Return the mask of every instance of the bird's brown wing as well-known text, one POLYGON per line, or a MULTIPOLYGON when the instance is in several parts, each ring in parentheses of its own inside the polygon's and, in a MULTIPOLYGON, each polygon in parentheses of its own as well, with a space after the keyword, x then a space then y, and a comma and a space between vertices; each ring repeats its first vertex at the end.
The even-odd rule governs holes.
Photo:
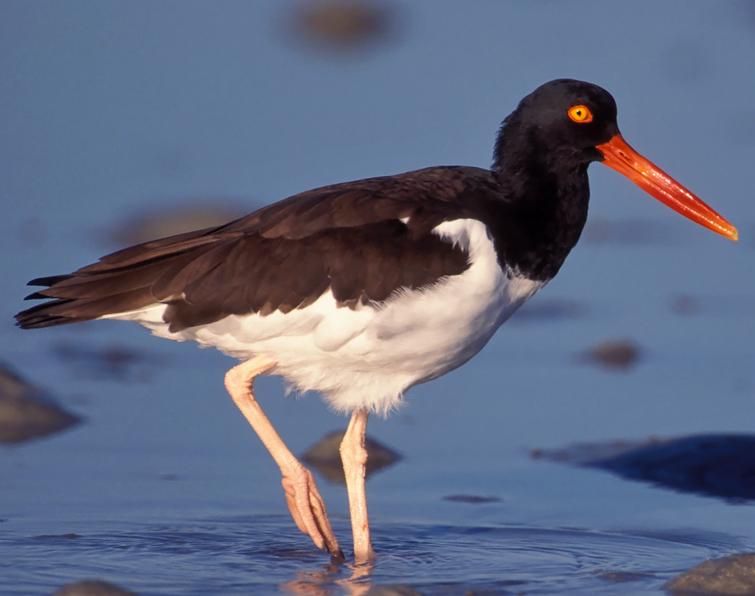
POLYGON ((321 188, 290 197, 221 227, 190 232, 125 248, 67 275, 35 279, 29 285, 49 286, 27 297, 48 300, 15 316, 20 327, 35 328, 93 319, 112 314, 134 311, 160 302, 170 305, 163 316, 173 331, 218 320, 230 314, 285 312, 310 304, 330 288, 337 301, 344 306, 387 299, 398 288, 417 288, 433 283, 442 277, 461 273, 469 266, 464 251, 430 232, 440 222, 470 216, 476 197, 490 183, 488 172, 471 168, 432 168, 390 177, 368 179, 321 188))

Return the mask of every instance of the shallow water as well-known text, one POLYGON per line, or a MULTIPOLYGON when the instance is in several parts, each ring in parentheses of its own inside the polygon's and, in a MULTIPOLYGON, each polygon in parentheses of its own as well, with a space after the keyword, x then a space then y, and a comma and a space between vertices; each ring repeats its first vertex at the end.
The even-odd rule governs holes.
MULTIPOLYGON (((96 576, 145 594, 274 592, 282 589, 310 593, 347 593, 361 586, 408 586, 427 594, 467 591, 529 593, 553 592, 656 593, 668 578, 709 557, 755 549, 755 506, 666 490, 591 469, 573 468, 529 457, 529 447, 564 444, 576 439, 647 435, 649 429, 696 429, 694 424, 658 414, 653 418, 616 416, 617 403, 641 400, 632 396, 653 364, 649 361, 630 374, 607 373, 572 360, 568 354, 553 358, 548 372, 578 390, 566 404, 546 392, 525 392, 538 368, 521 361, 507 376, 507 384, 529 399, 507 399, 490 389, 491 367, 509 352, 504 344, 481 355, 481 361, 439 383, 417 388, 406 408, 387 421, 371 420, 370 432, 403 454, 403 460, 369 478, 368 489, 378 560, 374 568, 353 580, 350 566, 333 565, 298 532, 286 514, 275 467, 222 390, 221 379, 227 360, 210 352, 153 340, 114 322, 131 347, 144 343, 170 359, 146 381, 127 383, 79 376, 43 350, 36 371, 41 378, 57 379, 63 402, 87 416, 87 424, 54 438, 4 450, 2 462, 0 545, 4 593, 39 593, 78 579, 96 576), (491 497, 487 502, 448 501, 444 497, 457 494, 491 497), (598 401, 590 385, 616 386, 598 401)), ((285 399, 279 382, 263 378, 257 392, 284 437, 300 455, 325 432, 346 422, 329 414, 316 398, 285 399)), ((347 554, 350 540, 344 488, 317 478, 347 554)), ((732 428, 735 424, 701 396, 688 393, 664 405, 684 413, 682 398, 719 412, 718 420, 698 427, 732 428)), ((93 346, 111 331, 92 326, 74 337, 93 346)), ((534 322, 510 331, 517 336, 537 335, 534 322)), ((548 322, 549 328, 572 324, 548 322)))
MULTIPOLYGON (((287 517, 277 516, 244 516, 149 524, 119 524, 104 531, 100 524, 83 524, 78 533, 7 536, 1 539, 5 547, 23 552, 5 576, 6 585, 25 585, 18 593, 49 590, 49 586, 78 580, 86 569, 95 575, 103 572, 102 562, 105 558, 108 579, 142 593, 257 593, 279 589, 300 594, 362 593, 369 587, 402 586, 424 593, 562 593, 569 590, 609 593, 620 590, 637 594, 653 593, 658 583, 701 560, 734 551, 742 544, 704 536, 663 533, 648 535, 567 528, 547 529, 517 526, 471 526, 403 524, 382 524, 374 534, 383 551, 373 568, 328 562, 305 546, 292 546, 298 541, 287 517), (30 571, 37 578, 29 582, 30 571)), ((346 524, 338 523, 335 531, 348 532, 346 524)))
MULTIPOLYGON (((666 579, 709 557, 755 549, 755 506, 665 489, 593 469, 574 468, 529 457, 532 449, 559 449, 574 443, 711 433, 753 433, 755 293, 751 166, 755 158, 751 132, 755 99, 750 60, 755 50, 755 23, 742 4, 660 3, 649 20, 640 10, 619 5, 603 22, 604 2, 561 12, 558 3, 520 3, 468 10, 458 3, 400 3, 404 37, 367 53, 337 58, 307 53, 276 36, 278 18, 294 4, 282 2, 239 4, 220 15, 201 3, 182 3, 181 22, 169 9, 136 2, 127 5, 45 4, 45 11, 9 2, 0 42, 0 65, 8 112, 0 140, 0 198, 6 207, 0 229, 0 358, 86 420, 58 437, 0 449, 0 594, 46 594, 65 583, 95 576, 145 594, 205 593, 358 593, 372 586, 408 586, 422 593, 659 593, 666 579), (522 94, 546 79, 566 75, 595 80, 615 92, 625 137, 740 226, 743 240, 736 246, 683 221, 610 172, 592 166, 592 225, 559 276, 466 367, 408 393, 406 406, 387 420, 371 419, 368 432, 403 458, 369 479, 368 493, 378 559, 372 570, 333 564, 298 533, 285 512, 277 470, 223 390, 222 375, 234 362, 216 353, 152 338, 145 331, 117 321, 25 333, 11 326, 29 278, 70 270, 114 248, 105 238, 120 218, 191 197, 238 196, 245 209, 315 185, 441 163, 488 164, 493 130, 522 94), (640 358, 623 372, 595 367, 582 356, 590 347, 618 337, 636 342, 640 358), (453 494, 487 498, 473 502, 445 499, 453 494), (563 26, 575 32, 564 47, 563 26)), ((287 400, 280 381, 265 378, 256 385, 260 401, 296 454, 347 422, 329 412, 315 396, 287 400)), ((350 546, 345 490, 317 478, 345 551, 350 546)))

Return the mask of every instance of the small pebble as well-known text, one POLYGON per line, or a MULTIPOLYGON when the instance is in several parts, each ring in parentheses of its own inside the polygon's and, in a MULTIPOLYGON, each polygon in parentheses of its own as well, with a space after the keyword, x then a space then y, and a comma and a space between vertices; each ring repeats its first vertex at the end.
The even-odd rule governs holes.
POLYGON ((351 0, 312 0, 302 3, 294 16, 294 31, 299 36, 318 45, 338 49, 352 49, 386 36, 391 31, 393 11, 388 10, 385 5, 379 5, 374 2, 351 0))
POLYGON ((583 355, 583 359, 588 362, 600 365, 608 369, 617 370, 627 370, 638 363, 640 355, 640 349, 634 341, 625 339, 617 339, 603 342, 587 350, 583 355))

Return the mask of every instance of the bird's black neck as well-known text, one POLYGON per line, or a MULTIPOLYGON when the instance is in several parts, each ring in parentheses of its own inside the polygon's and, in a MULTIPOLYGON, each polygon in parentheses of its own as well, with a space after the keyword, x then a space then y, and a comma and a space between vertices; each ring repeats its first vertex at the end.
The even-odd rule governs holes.
POLYGON ((543 281, 549 280, 558 272, 566 257, 579 238, 587 217, 589 190, 587 174, 587 162, 572 153, 560 153, 544 145, 536 131, 516 129, 516 123, 510 121, 500 132, 496 143, 493 172, 501 189, 501 201, 495 203, 492 230, 500 260, 517 274, 543 281))

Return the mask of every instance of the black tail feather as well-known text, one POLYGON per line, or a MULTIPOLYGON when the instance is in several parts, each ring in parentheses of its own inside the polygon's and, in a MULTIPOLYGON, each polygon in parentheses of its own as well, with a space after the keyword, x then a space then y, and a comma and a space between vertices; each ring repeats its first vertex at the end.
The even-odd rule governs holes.
POLYGON ((71 300, 54 300, 43 304, 38 304, 15 315, 16 325, 24 329, 39 328, 69 323, 77 322, 79 320, 49 313, 49 308, 57 306, 61 306, 71 302, 71 300))
POLYGON ((47 327, 96 319, 108 315, 136 310, 171 297, 174 291, 180 294, 181 270, 200 254, 210 252, 220 239, 206 236, 206 231, 196 231, 131 247, 104 257, 97 263, 84 267, 70 274, 41 277, 31 280, 28 285, 35 286, 48 286, 26 296, 27 300, 47 300, 15 315, 16 324, 25 329, 47 327), (155 288, 161 296, 155 295, 155 288))
POLYGON ((28 281, 27 286, 52 286, 71 277, 70 275, 57 275, 53 276, 41 277, 28 281))

